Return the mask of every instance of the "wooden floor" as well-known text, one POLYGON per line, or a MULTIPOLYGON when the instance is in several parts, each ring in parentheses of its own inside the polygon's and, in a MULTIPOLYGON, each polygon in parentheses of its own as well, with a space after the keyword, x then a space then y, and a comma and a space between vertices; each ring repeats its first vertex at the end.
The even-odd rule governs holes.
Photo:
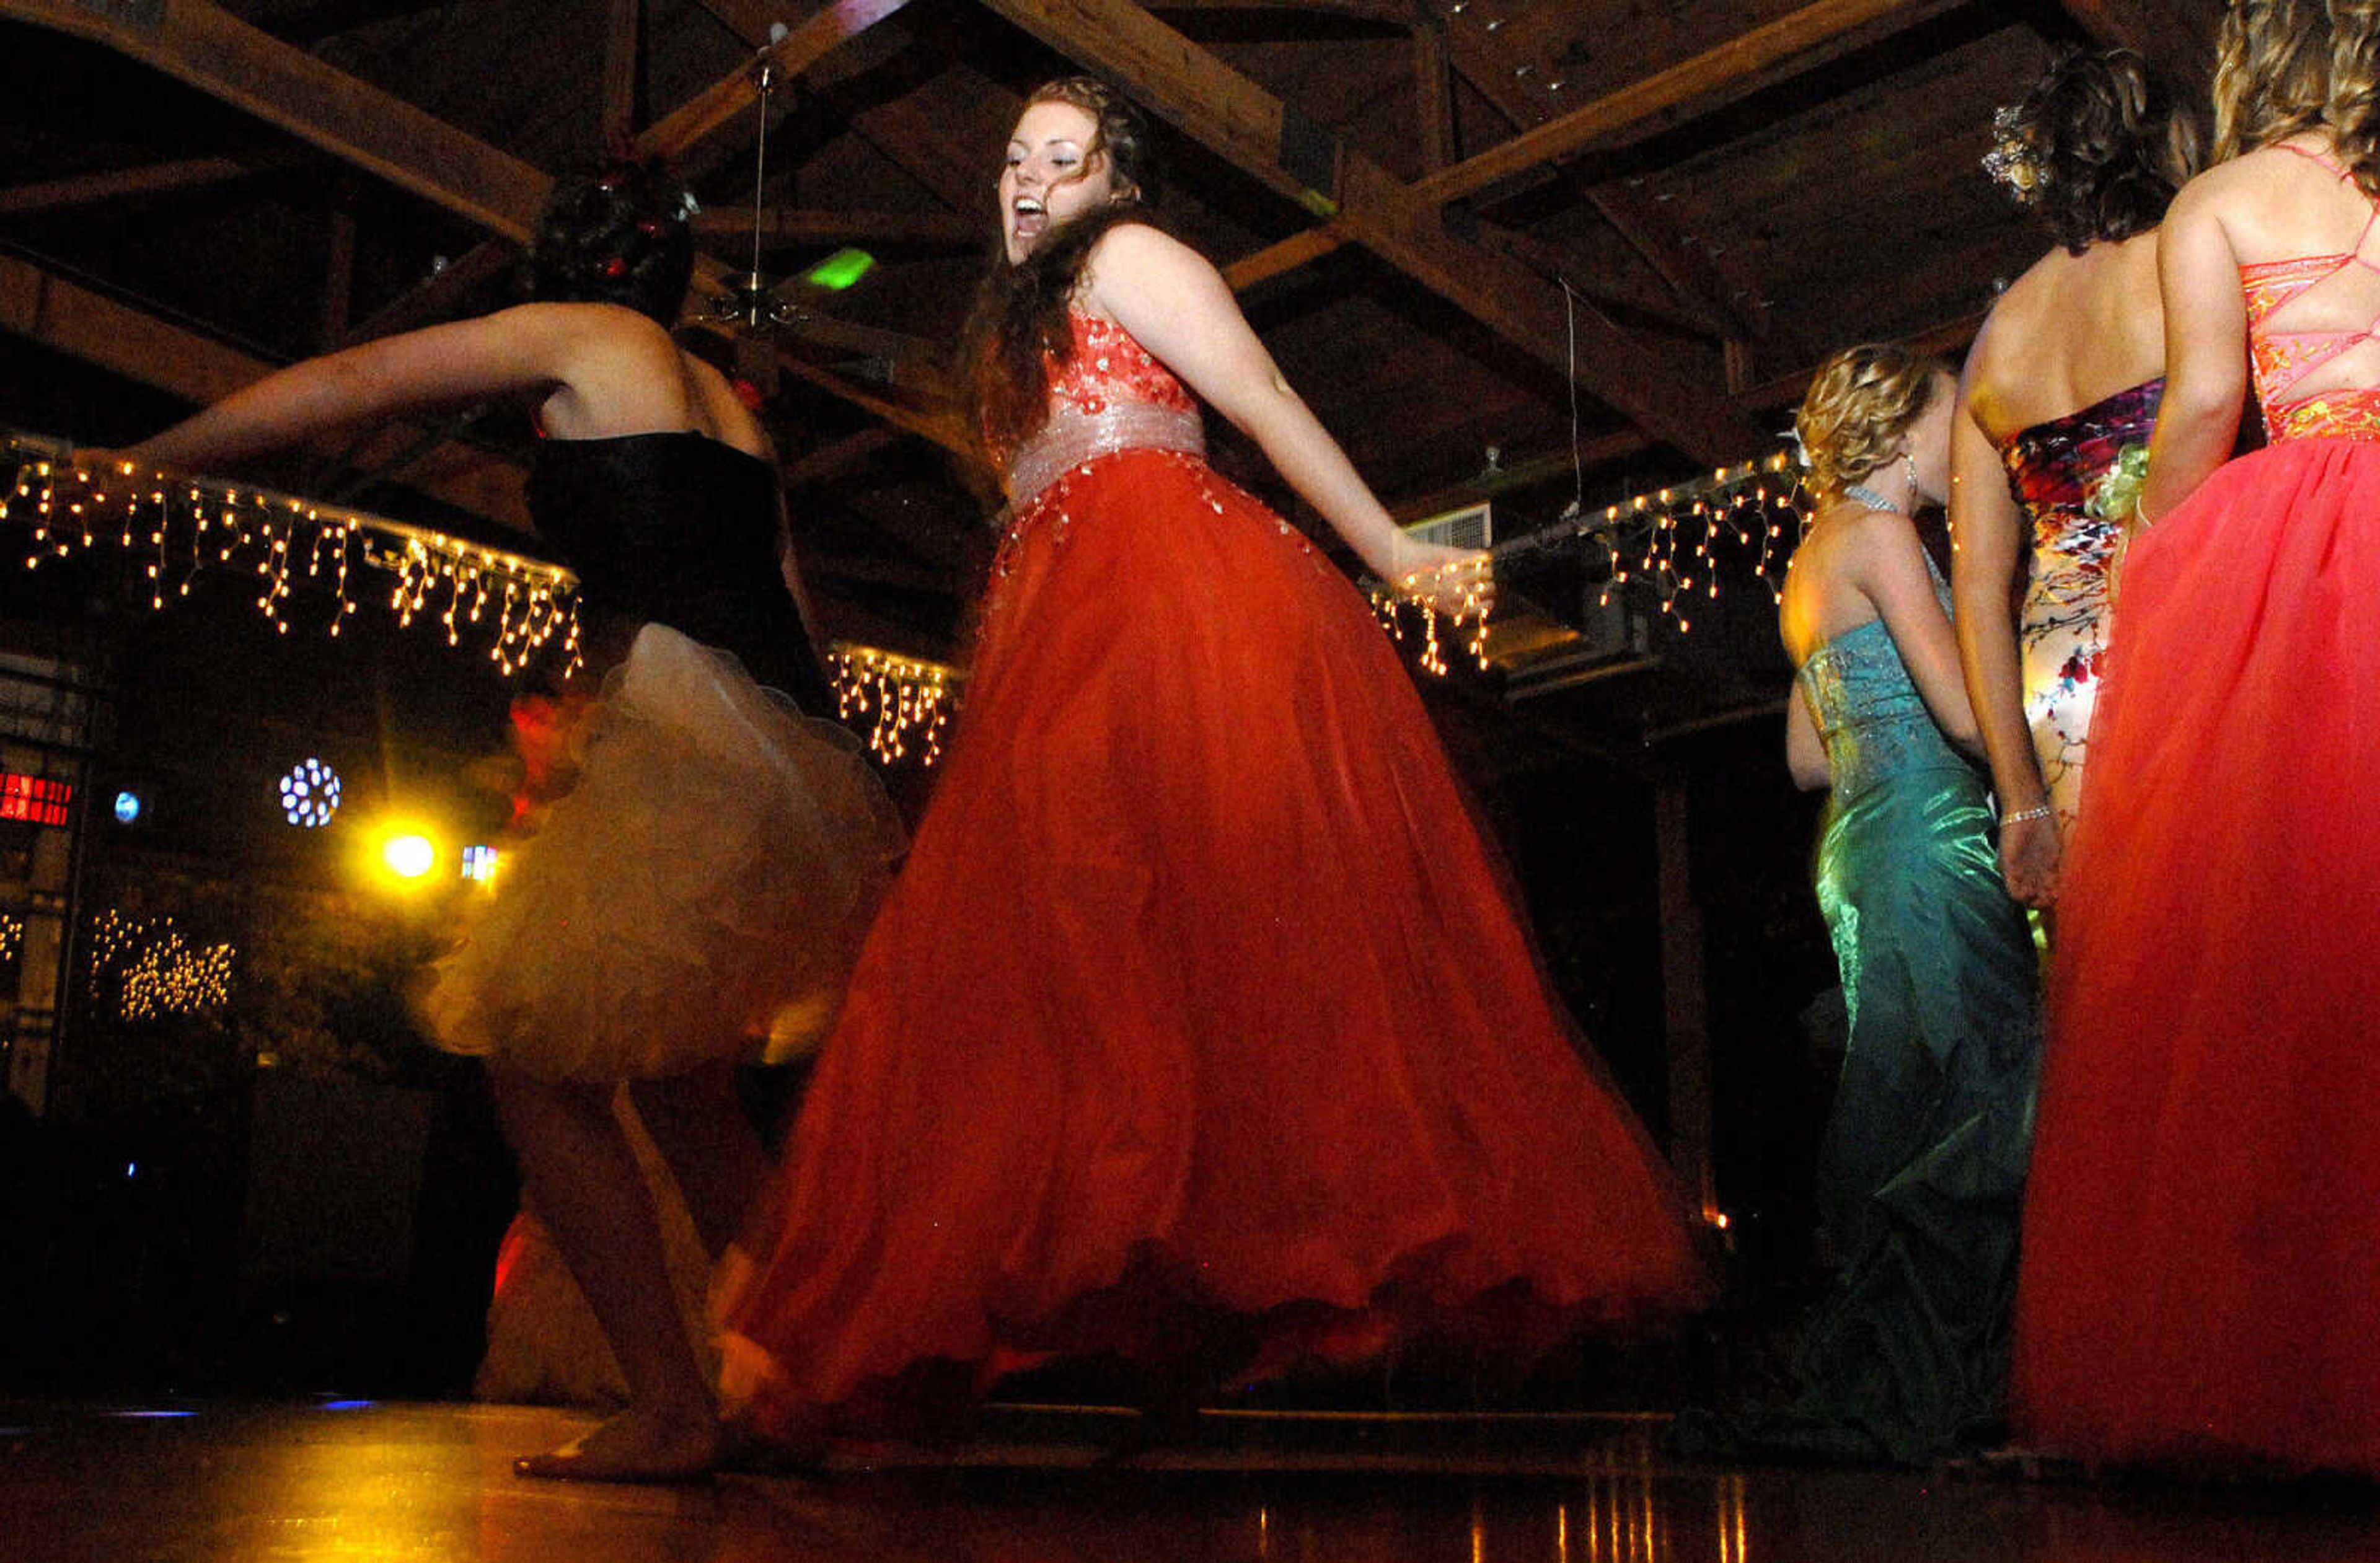
POLYGON ((1277 1559, 1289 1563, 1783 1563, 1864 1560, 2292 1559, 2380 1559, 2380 1496, 2367 1489, 2030 1482, 1869 1472, 1694 1468, 1657 1457, 1658 1422, 1609 1417, 1435 1418, 1208 1416, 1193 1446, 1123 1459, 1097 1414, 1029 1408, 1000 1413, 964 1448, 845 1457, 824 1477, 734 1475, 697 1488, 576 1487, 515 1479, 510 1459, 572 1436, 587 1418, 533 1409, 359 1402, 113 1405, 0 1402, 0 1558, 52 1560, 519 1560, 897 1563, 1118 1563, 1277 1559))

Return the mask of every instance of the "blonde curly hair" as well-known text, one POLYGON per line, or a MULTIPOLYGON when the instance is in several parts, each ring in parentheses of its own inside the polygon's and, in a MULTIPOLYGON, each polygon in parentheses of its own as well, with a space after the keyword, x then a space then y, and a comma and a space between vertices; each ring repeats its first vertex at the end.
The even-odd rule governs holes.
POLYGON ((1904 433, 1930 405, 1949 370, 1941 360, 1896 344, 1865 344, 1840 351, 1818 370, 1795 418, 1794 433, 1803 454, 1806 483, 1825 501, 1840 497, 1847 485, 1857 483, 1898 455, 1904 433))
POLYGON ((2225 161, 2305 130, 2325 131, 2354 181, 2367 197, 2380 200, 2380 0, 2234 0, 2221 27, 2214 91, 2216 159, 2225 161))

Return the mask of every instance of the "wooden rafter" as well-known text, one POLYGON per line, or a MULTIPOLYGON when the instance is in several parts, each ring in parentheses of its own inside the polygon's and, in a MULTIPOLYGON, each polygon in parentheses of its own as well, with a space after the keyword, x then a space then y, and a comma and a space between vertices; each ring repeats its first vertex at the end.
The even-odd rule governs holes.
POLYGON ((474 246, 359 322, 351 325, 334 345, 345 346, 452 318, 470 294, 492 282, 518 260, 518 248, 505 241, 490 240, 474 246))
MULTIPOLYGON (((1126 84, 1158 115, 1283 195, 1310 202, 1317 192, 1281 156, 1286 108, 1278 98, 1124 0, 982 0, 985 5, 1058 50, 1126 84)), ((1339 148, 1335 220, 1341 230, 1512 344, 1558 367, 1565 367, 1566 319, 1559 285, 1488 247, 1448 235, 1413 190, 1358 153, 1339 148)), ((1577 313, 1580 383, 1656 436, 1699 460, 1735 460, 1763 439, 1755 426, 1730 401, 1682 382, 1660 357, 1588 309, 1577 313)))
POLYGON ((227 158, 205 158, 153 164, 0 189, 0 215, 19 216, 147 195, 182 191, 222 184, 255 172, 249 164, 227 158))
POLYGON ((2141 54, 2186 102, 2203 94, 2212 79, 2216 56, 2216 41, 2224 7, 2219 0, 2061 0, 2066 12, 2105 47, 2128 47, 2141 54))
MULTIPOLYGON (((552 177, 380 89, 336 71, 201 0, 163 0, 155 7, 104 14, 67 0, 0 0, 0 16, 92 40, 233 104, 491 229, 516 245, 528 237, 552 188, 552 177)), ((880 417, 896 405, 804 364, 795 372, 880 417)), ((953 420, 902 410, 897 424, 961 451, 973 449, 953 420)), ((781 57, 808 64, 831 46, 824 31, 795 30, 781 57)), ((842 332, 835 345, 880 356, 900 356, 909 344, 891 333, 871 333, 863 346, 842 332)), ((847 24, 869 8, 885 15, 906 0, 844 0, 826 13, 847 24)), ((927 372, 915 354, 895 367, 894 380, 914 383, 927 372)), ((436 279, 416 293, 454 299, 469 278, 447 284, 436 279)), ((508 252, 481 248, 469 270, 479 275, 508 252)))
POLYGON ((639 156, 682 159, 699 143, 719 131, 759 99, 759 66, 766 65, 781 79, 794 79, 851 38, 901 9, 909 0, 837 0, 794 28, 782 41, 768 44, 755 60, 700 92, 638 136, 634 147, 639 156))
POLYGON ((638 128, 641 81, 643 0, 606 0, 600 106, 601 130, 606 148, 625 145, 638 128))
MULTIPOLYGON (((269 373, 275 366, 19 260, 0 256, 0 329, 197 404, 213 402, 269 373)), ((449 443, 430 451, 394 480, 503 524, 527 528, 522 469, 476 447, 449 443)), ((421 431, 407 425, 378 430, 361 458, 369 462, 419 443, 421 431)), ((327 454, 346 454, 345 442, 327 437, 315 447, 327 454)))
MULTIPOLYGON (((1586 200, 1701 322, 1702 328, 1726 344, 1741 344, 1757 333, 1749 312, 1735 307, 1736 290, 1700 250, 1688 243, 1653 203, 1621 184, 1590 185, 1581 182, 1586 200)), ((1523 73, 1520 60, 1482 27, 1417 28, 1416 36, 1444 34, 1443 53, 1451 67, 1517 127, 1548 122, 1562 107, 1536 75, 1523 73)))
POLYGON ((898 431, 886 426, 871 426, 818 447, 784 466, 782 475, 783 485, 790 491, 835 476, 898 439, 898 431))
POLYGON ((1451 201, 1550 162, 1655 132, 1728 103, 1812 66, 1949 10, 1956 0, 1818 0, 1521 134, 1492 149, 1415 182, 1414 192, 1420 200, 1451 201))
POLYGON ((516 242, 526 241, 552 187, 549 176, 404 101, 364 83, 244 22, 207 0, 153 0, 148 5, 102 7, 66 0, 0 0, 0 17, 96 42, 233 105, 516 242))
MULTIPOLYGON (((948 213, 911 213, 854 210, 830 211, 770 207, 758 213, 763 241, 781 247, 853 243, 942 248, 968 248, 987 247, 994 236, 990 216, 977 220, 948 213)), ((695 232, 707 237, 750 239, 756 216, 750 208, 708 207, 694 218, 695 232)))
MULTIPOLYGON (((1415 35, 1436 34, 1447 62, 1522 130, 1515 137, 1472 158, 1434 171, 1414 183, 1414 193, 1427 200, 1448 202, 1597 145, 1617 145, 1709 110, 1947 8, 1948 0, 1819 0, 1736 39, 1548 120, 1549 105, 1515 85, 1514 63, 1493 43, 1484 26, 1420 23, 1415 35)), ((1760 333, 1756 309, 1738 306, 1736 289, 1648 207, 1622 191, 1598 187, 1588 194, 1599 212, 1670 285, 1730 342, 1760 333)), ((1329 226, 1248 258, 1253 274, 1268 276, 1320 257, 1348 236, 1342 226, 1329 226)))
POLYGON ((1404 0, 1151 0, 1147 8, 1153 12, 1224 12, 1275 11, 1346 18, 1402 29, 1412 22, 1412 12, 1404 0))
POLYGON ((1414 83, 1417 145, 1425 172, 1436 173, 1453 159, 1455 142, 1450 64, 1443 30, 1434 26, 1415 25, 1411 34, 1415 53, 1414 83))

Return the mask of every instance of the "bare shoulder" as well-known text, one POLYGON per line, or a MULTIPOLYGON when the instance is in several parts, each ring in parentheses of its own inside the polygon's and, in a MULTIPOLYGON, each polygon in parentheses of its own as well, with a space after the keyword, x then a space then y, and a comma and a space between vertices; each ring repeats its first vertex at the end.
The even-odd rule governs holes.
POLYGON ((2336 175, 2310 159, 2276 143, 2216 165, 2194 176, 2180 191, 2169 207, 2164 227, 2171 233, 2211 224, 2245 222, 2251 226, 2271 212, 2338 186, 2336 175))
POLYGON ((1171 294, 1220 276, 1213 265, 1196 249, 1146 222, 1121 222, 1096 240, 1084 265, 1084 291, 1094 299, 1109 303, 1112 314, 1114 298, 1150 292, 1171 294))
POLYGON ((1208 264, 1196 250, 1148 222, 1136 220, 1119 221, 1095 242, 1088 257, 1091 263, 1181 263, 1186 261, 1208 264))
POLYGON ((1925 575, 1925 552, 1912 520, 1895 511, 1873 511, 1843 517, 1836 539, 1840 556, 1839 567, 1844 577, 1865 588, 1878 582, 1907 578, 1911 571, 1925 575))

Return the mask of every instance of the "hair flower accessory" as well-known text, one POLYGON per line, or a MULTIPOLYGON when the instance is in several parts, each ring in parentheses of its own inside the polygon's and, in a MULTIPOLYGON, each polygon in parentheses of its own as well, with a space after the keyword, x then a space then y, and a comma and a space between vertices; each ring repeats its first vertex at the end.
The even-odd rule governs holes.
POLYGON ((2022 127, 2022 111, 2014 105, 1998 108, 1993 118, 1994 145, 1980 162, 1991 178, 2006 187, 2022 204, 2036 200, 2044 178, 2036 150, 2022 127))

